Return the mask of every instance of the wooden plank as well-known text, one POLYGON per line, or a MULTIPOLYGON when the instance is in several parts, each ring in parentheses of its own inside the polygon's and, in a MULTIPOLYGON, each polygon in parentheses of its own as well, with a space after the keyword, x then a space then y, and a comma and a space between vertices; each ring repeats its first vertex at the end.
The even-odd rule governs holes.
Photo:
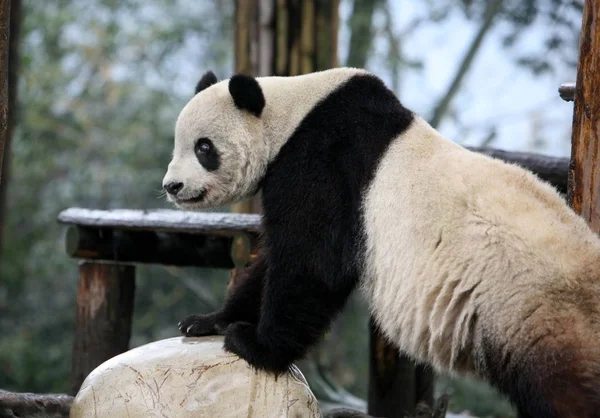
POLYGON ((188 266, 231 269, 234 265, 231 255, 231 244, 234 238, 199 234, 129 230, 115 230, 108 228, 69 226, 65 236, 65 246, 67 254, 72 257, 90 260, 100 260, 124 263, 142 263, 181 266, 188 266))
POLYGON ((532 172, 545 181, 550 183, 561 193, 566 194, 568 181, 569 162, 568 158, 553 157, 534 153, 507 151, 492 148, 470 147, 465 147, 469 150, 487 155, 494 158, 502 160, 506 162, 516 164, 532 172))
POLYGON ((232 236, 244 232, 259 232, 261 215, 222 213, 196 212, 172 210, 156 210, 148 211, 123 209, 111 210, 99 210, 80 208, 70 208, 61 212, 57 217, 60 223, 84 226, 131 230, 148 230, 172 232, 207 233, 218 235, 232 236))
POLYGON ((92 370, 105 361, 119 354, 128 350, 131 331, 135 285, 135 267, 128 265, 89 263, 80 264, 80 272, 77 301, 75 334, 72 357, 71 382, 71 394, 76 395, 84 379, 92 370))
POLYGON ((600 232, 600 97, 600 2, 592 0, 586 0, 584 6, 579 51, 579 59, 577 75, 572 135, 571 168, 569 172, 569 186, 568 200, 574 210, 586 220, 594 231, 600 232))

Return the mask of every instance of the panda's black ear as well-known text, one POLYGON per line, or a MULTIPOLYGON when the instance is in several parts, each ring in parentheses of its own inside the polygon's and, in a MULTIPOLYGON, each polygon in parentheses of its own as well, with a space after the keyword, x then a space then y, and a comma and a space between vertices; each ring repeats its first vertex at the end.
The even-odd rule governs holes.
POLYGON ((216 76, 212 71, 207 71, 201 78, 197 84, 195 88, 195 94, 196 94, 205 89, 218 82, 218 80, 216 76))
POLYGON ((229 91, 233 99, 236 106, 240 109, 248 111, 259 118, 265 105, 265 99, 261 88, 257 80, 253 77, 242 74, 237 74, 232 76, 229 82, 229 91))

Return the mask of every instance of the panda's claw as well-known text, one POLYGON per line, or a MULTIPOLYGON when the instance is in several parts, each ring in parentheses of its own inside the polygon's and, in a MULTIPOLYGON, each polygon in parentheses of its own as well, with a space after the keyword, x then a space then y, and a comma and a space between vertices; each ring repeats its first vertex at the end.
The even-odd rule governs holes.
POLYGON ((185 337, 192 337, 212 335, 218 334, 218 331, 216 327, 216 314, 212 313, 213 314, 203 315, 195 314, 187 317, 182 321, 178 323, 178 329, 185 337))

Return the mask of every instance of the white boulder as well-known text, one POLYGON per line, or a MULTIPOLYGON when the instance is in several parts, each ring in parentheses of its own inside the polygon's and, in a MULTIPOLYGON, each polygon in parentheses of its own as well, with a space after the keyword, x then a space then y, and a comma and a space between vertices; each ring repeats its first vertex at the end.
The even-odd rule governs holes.
POLYGON ((251 369, 247 362, 223 350, 223 337, 212 336, 199 338, 176 337, 155 342, 129 350, 103 363, 88 375, 74 400, 70 414, 71 418, 93 417, 97 418, 136 417, 151 418, 155 417, 208 418, 224 417, 263 418, 316 418, 321 416, 318 404, 300 370, 295 367, 288 373, 276 379, 273 375, 251 369))

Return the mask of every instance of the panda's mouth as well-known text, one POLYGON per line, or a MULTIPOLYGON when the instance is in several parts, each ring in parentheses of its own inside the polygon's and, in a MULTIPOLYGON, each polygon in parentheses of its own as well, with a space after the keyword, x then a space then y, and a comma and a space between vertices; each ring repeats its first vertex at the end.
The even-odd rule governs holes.
POLYGON ((198 195, 194 197, 188 199, 176 198, 176 203, 181 204, 197 203, 202 201, 205 197, 207 193, 207 189, 202 189, 198 195))

